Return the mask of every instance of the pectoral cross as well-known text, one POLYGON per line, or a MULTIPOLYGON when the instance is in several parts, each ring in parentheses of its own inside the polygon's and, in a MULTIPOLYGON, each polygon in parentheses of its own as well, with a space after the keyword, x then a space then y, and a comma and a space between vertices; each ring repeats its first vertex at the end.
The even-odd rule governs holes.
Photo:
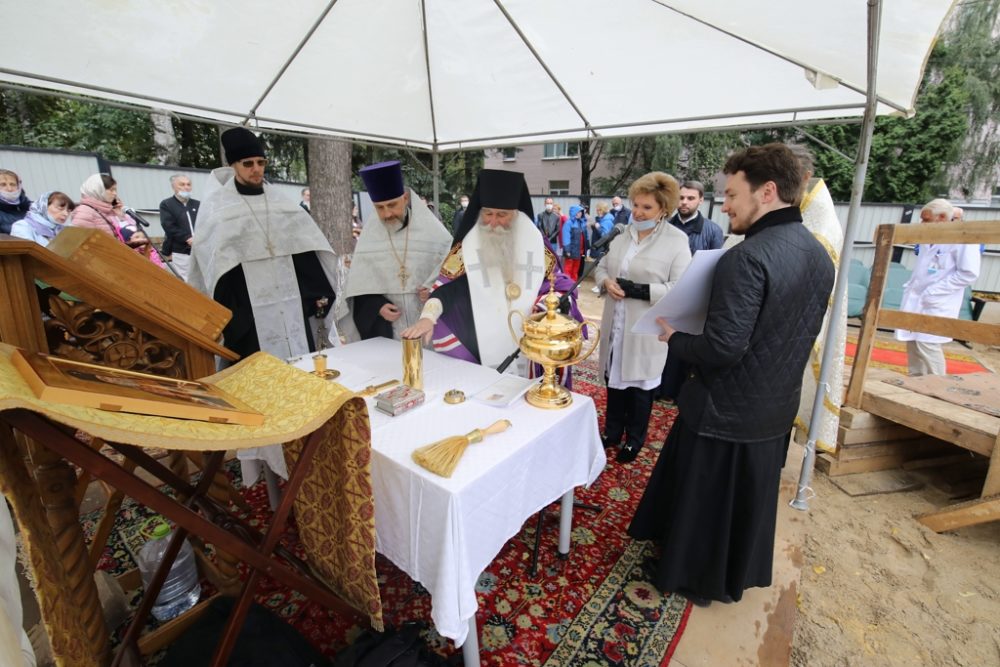
POLYGON ((528 251, 526 254, 526 263, 516 265, 517 269, 525 271, 525 280, 526 286, 529 290, 534 288, 532 274, 537 272, 544 276, 544 270, 542 267, 534 265, 533 261, 533 251, 528 251))
POLYGON ((410 274, 407 271, 405 265, 400 265, 399 269, 397 274, 400 280, 401 289, 405 289, 406 282, 410 274))

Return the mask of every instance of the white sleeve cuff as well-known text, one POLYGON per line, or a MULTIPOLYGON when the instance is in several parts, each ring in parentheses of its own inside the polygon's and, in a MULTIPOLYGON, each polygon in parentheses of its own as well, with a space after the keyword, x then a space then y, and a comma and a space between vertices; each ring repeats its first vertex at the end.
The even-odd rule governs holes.
POLYGON ((431 320, 435 325, 443 312, 443 306, 440 300, 436 298, 430 298, 424 305, 420 315, 421 320, 425 318, 431 320))

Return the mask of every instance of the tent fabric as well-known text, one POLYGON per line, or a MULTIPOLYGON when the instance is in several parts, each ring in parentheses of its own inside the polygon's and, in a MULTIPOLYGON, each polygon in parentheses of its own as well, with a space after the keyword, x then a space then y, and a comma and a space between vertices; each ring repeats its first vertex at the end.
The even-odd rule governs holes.
MULTIPOLYGON (((436 151, 758 125, 797 123, 863 115, 866 85, 866 3, 861 0, 780 0, 714 3, 692 0, 299 0, 278 5, 264 0, 189 0, 182 2, 32 0, 5 8, 7 25, 45 25, 44 30, 10 30, 0 44, 0 81, 160 108, 213 121, 256 124, 261 128, 322 134, 436 151), (66 35, 88 35, 66 42, 66 35)), ((942 0, 898 0, 883 6, 877 88, 878 112, 910 114, 928 54, 953 2, 942 0)))

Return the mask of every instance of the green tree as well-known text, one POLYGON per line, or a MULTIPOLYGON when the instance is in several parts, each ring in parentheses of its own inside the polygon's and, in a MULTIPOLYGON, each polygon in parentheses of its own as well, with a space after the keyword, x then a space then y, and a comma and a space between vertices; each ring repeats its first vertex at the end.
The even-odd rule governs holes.
MULTIPOLYGON (((915 114, 912 118, 880 117, 876 119, 865 186, 865 200, 879 202, 923 202, 947 189, 947 166, 957 159, 968 128, 968 94, 965 88, 965 73, 962 68, 952 66, 942 70, 934 66, 941 61, 942 53, 939 46, 933 54, 918 95, 915 114)), ((819 146, 813 146, 818 174, 825 179, 835 200, 849 200, 854 167, 835 152, 819 146)), ((814 136, 848 154, 856 153, 860 126, 855 124, 822 126, 809 130, 814 136)))
POLYGON ((1000 137, 997 120, 1000 115, 1000 52, 996 36, 1000 31, 1000 0, 978 0, 960 4, 953 29, 946 34, 940 56, 941 64, 947 68, 961 68, 965 74, 964 87, 968 97, 967 104, 969 126, 962 143, 960 157, 949 171, 949 185, 959 189, 968 197, 979 191, 992 189, 996 182, 997 166, 1000 162, 1000 137))
POLYGON ((153 127, 148 113, 106 106, 96 102, 63 99, 31 94, 19 91, 1 91, 0 96, 0 110, 3 120, 0 124, 0 143, 26 146, 95 152, 112 161, 152 162, 154 158, 153 127))

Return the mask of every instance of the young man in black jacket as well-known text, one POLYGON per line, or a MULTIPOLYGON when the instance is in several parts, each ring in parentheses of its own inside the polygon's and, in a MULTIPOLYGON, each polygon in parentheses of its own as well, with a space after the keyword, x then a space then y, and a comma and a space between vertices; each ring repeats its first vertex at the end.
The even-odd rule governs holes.
POLYGON ((747 237, 720 258, 714 274, 703 333, 696 335, 676 331, 663 318, 659 320, 671 352, 692 367, 677 400, 679 412, 628 532, 633 538, 659 541, 663 547, 662 556, 648 564, 648 573, 660 590, 682 593, 698 605, 739 600, 746 588, 770 586, 780 474, 799 402, 802 374, 821 325, 834 282, 834 268, 825 249, 803 224, 799 206, 803 179, 801 163, 783 143, 742 149, 729 157, 723 170, 727 177, 723 210, 730 216, 731 231, 747 237))

